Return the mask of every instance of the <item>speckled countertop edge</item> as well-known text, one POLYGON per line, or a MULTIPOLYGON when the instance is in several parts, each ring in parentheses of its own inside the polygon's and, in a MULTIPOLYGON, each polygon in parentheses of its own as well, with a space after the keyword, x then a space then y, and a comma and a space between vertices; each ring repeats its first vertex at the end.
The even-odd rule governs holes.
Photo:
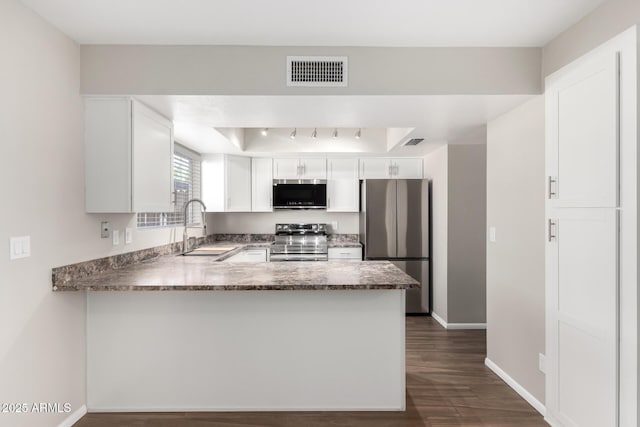
MULTIPOLYGON (((239 283, 247 271, 246 264, 238 264, 241 271, 236 271, 231 279, 234 284, 220 283, 205 283, 194 281, 188 283, 152 283, 136 284, 134 280, 123 279, 122 274, 135 273, 136 269, 145 268, 148 275, 148 266, 174 259, 181 251, 181 242, 79 263, 52 269, 52 285, 54 291, 141 291, 158 290, 162 291, 175 290, 294 290, 401 289, 419 287, 419 283, 397 269, 389 278, 396 279, 398 273, 405 278, 399 281, 388 279, 389 283, 381 283, 369 277, 364 283, 345 282, 341 283, 313 283, 306 278, 293 283, 286 282, 277 277, 271 277, 270 283, 239 283), (118 277, 117 283, 110 283, 109 278, 118 277), (96 279, 101 282, 95 284, 96 279)), ((199 261, 193 261, 194 264, 210 263, 217 264, 216 270, 229 269, 218 263, 246 249, 259 248, 269 248, 273 240, 273 235, 211 235, 206 238, 196 238, 196 246, 235 246, 234 250, 218 255, 192 256, 179 258, 203 259, 199 261)), ((328 247, 361 247, 356 235, 336 235, 328 241, 328 247)), ((326 267, 335 270, 337 261, 329 261, 326 267)), ((346 263, 346 269, 354 270, 354 263, 346 263)), ((166 272, 171 272, 177 262, 171 261, 172 266, 166 272)), ((279 273, 287 275, 290 271, 279 273)))

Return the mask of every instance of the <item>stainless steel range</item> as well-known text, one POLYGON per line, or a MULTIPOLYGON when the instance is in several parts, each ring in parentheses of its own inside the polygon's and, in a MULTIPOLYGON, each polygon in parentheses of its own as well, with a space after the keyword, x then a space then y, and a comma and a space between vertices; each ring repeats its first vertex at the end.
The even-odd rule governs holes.
POLYGON ((275 231, 276 236, 275 241, 271 246, 270 255, 270 261, 327 261, 328 257, 327 234, 327 224, 312 223, 314 224, 276 224, 275 231))

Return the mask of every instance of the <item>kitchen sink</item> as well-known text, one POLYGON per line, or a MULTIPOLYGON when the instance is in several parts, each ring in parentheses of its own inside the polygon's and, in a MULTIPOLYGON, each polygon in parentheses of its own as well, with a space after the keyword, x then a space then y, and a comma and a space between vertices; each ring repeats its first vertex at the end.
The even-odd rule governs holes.
POLYGON ((218 247, 203 247, 197 248, 185 254, 187 256, 218 256, 226 253, 237 248, 238 247, 222 247, 216 246, 218 247))

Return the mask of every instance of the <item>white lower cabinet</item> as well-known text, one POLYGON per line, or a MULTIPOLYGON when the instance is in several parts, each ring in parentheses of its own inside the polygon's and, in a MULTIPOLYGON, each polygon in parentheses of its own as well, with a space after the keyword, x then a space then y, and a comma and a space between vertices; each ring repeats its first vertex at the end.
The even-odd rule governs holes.
POLYGON ((343 261, 352 261, 356 262, 358 261, 362 261, 362 247, 337 247, 335 248, 328 248, 328 259, 336 261, 336 260, 343 261))
POLYGON ((241 252, 226 259, 222 262, 248 262, 252 263, 259 262, 267 262, 268 258, 268 249, 246 249, 241 251, 241 252))

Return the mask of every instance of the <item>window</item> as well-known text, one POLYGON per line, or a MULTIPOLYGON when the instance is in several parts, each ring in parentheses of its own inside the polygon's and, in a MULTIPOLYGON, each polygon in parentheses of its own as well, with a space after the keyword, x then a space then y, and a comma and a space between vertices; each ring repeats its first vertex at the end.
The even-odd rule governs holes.
MULTIPOLYGON (((184 225, 184 206, 187 201, 193 198, 200 198, 201 192, 201 176, 200 172, 201 166, 200 155, 177 144, 175 146, 173 160, 173 177, 175 208, 173 212, 147 212, 137 213, 137 228, 144 228, 171 227, 184 225)), ((193 204, 189 207, 188 218, 188 225, 195 225, 201 224, 202 220, 201 209, 201 205, 197 204, 193 204)))

